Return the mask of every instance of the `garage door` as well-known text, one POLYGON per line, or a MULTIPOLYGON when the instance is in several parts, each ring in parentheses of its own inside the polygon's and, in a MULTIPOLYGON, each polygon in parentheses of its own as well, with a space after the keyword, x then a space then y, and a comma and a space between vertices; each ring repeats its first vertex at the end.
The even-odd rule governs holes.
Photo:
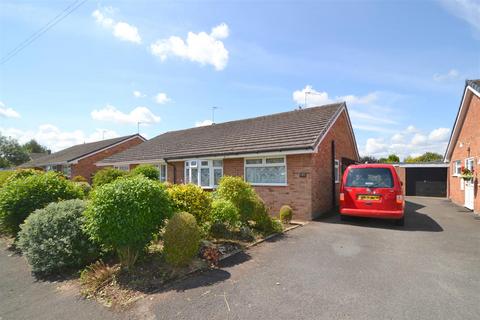
POLYGON ((447 193, 447 168, 406 168, 406 196, 423 196, 442 197, 446 197, 447 193))

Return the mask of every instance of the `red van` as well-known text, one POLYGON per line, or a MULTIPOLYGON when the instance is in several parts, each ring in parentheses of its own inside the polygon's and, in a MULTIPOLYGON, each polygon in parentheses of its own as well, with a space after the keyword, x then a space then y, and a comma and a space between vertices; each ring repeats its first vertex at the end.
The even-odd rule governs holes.
POLYGON ((341 183, 340 192, 340 214, 342 219, 346 216, 355 216, 390 219, 394 219, 397 225, 404 226, 404 209, 405 205, 401 182, 395 169, 392 165, 382 164, 364 164, 349 166, 344 173, 341 183))

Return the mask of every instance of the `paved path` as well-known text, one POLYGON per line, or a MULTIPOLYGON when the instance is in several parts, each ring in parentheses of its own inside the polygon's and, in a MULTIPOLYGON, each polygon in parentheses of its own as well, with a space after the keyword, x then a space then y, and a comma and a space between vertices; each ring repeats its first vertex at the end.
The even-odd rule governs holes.
POLYGON ((222 269, 210 271, 176 284, 171 288, 138 302, 134 309, 121 315, 112 313, 92 302, 82 300, 70 289, 56 290, 58 284, 33 281, 22 257, 7 257, 8 252, 0 251, 0 319, 106 319, 119 318, 146 319, 447 319, 480 319, 480 220, 476 220, 462 209, 443 199, 409 198, 406 227, 395 227, 389 222, 365 219, 341 222, 335 217, 311 223, 269 243, 251 249, 248 254, 240 255, 226 261, 222 269))

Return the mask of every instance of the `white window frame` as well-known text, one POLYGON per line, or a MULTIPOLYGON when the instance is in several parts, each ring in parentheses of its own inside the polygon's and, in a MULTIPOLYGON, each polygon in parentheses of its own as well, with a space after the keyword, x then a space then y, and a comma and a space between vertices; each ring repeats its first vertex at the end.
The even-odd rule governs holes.
POLYGON ((285 155, 276 155, 278 156, 258 157, 254 157, 244 158, 244 180, 249 183, 253 186, 288 186, 288 175, 287 160, 285 155), (283 165, 285 168, 285 183, 254 183, 247 181, 247 174, 246 176, 247 167, 282 167, 283 165), (276 159, 279 158, 283 158, 283 163, 266 163, 267 159, 276 159), (257 160, 260 159, 262 163, 256 164, 247 164, 247 160, 257 160))
POLYGON ((221 176, 223 177, 224 170, 223 169, 223 159, 189 159, 184 162, 184 183, 192 183, 192 168, 197 169, 197 181, 196 185, 197 185, 204 189, 214 189, 219 185, 215 185, 214 174, 215 170, 221 170, 221 176), (209 168, 209 182, 210 182, 208 186, 201 185, 201 168, 209 168), (222 161, 222 166, 214 166, 214 161, 222 161), (202 161, 203 162, 207 161, 207 165, 202 165, 202 161), (188 175, 186 174, 188 169, 188 175), (191 165, 193 161, 193 166, 191 165))
POLYGON ((334 162, 334 172, 335 178, 334 176, 335 182, 335 183, 339 183, 340 181, 340 160, 335 159, 334 162))
POLYGON ((127 172, 130 171, 130 167, 127 163, 126 165, 114 165, 114 168, 119 170, 127 172))
POLYGON ((473 157, 469 157, 471 158, 466 158, 465 161, 465 168, 470 170, 474 170, 474 166, 475 162, 473 157), (468 163, 471 162, 471 167, 469 167, 468 163))
POLYGON ((68 165, 62 165, 62 172, 66 177, 70 179, 71 177, 72 179, 72 169, 71 165, 67 164, 68 165))
POLYGON ((166 163, 158 163, 153 165, 159 170, 159 176, 158 178, 160 182, 165 182, 169 181, 168 180, 168 168, 166 163), (162 167, 165 167, 165 176, 163 181, 162 180, 162 167))
POLYGON ((454 176, 459 177, 461 174, 461 168, 462 164, 461 160, 457 160, 453 162, 453 171, 452 176, 454 176))

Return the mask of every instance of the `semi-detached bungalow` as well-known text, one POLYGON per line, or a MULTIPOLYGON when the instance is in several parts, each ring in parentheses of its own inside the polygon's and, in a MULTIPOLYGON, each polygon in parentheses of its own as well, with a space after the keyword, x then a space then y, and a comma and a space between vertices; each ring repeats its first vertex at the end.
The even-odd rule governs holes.
POLYGON ((340 177, 344 168, 359 159, 356 142, 345 103, 337 103, 317 107, 302 109, 265 116, 164 133, 139 145, 98 162, 97 166, 112 166, 124 170, 129 170, 139 164, 145 163, 157 165, 161 170, 161 180, 173 183, 193 183, 207 189, 214 189, 223 175, 240 176, 253 185, 272 213, 276 215, 282 205, 289 204, 294 210, 296 219, 309 220, 331 209, 336 203, 340 177))
POLYGON ((24 168, 36 168, 48 171, 57 171, 62 172, 68 177, 82 176, 90 182, 94 173, 100 169, 95 163, 103 159, 146 141, 143 137, 137 134, 131 135, 76 145, 54 153, 35 158, 19 167, 24 168))
POLYGON ((450 163, 450 171, 448 175, 449 184, 449 197, 452 201, 478 213, 480 213, 480 151, 480 79, 476 80, 467 80, 457 115, 445 155, 445 162, 450 163), (474 172, 473 177, 462 178, 462 167, 474 172))

